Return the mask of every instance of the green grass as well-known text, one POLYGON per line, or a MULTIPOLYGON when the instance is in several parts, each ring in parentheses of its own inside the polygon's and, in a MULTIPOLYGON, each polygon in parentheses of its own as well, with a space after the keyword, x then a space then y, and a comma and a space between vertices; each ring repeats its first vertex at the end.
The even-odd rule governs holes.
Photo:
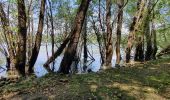
POLYGON ((151 99, 159 100, 164 99, 170 99, 170 63, 170 59, 166 58, 167 59, 161 59, 154 61, 148 62, 142 65, 136 65, 132 67, 119 68, 102 71, 97 73, 93 73, 77 75, 68 76, 66 75, 52 74, 48 74, 41 78, 29 78, 25 80, 20 81, 17 83, 13 83, 0 87, 0 97, 9 99, 12 98, 22 98, 22 99, 26 98, 41 99, 43 98, 60 99, 60 100, 65 99, 80 100, 84 99, 84 100, 88 99, 107 100, 113 100, 111 99, 118 100, 128 100, 151 99), (5 93, 5 96, 1 96, 4 95, 5 93))

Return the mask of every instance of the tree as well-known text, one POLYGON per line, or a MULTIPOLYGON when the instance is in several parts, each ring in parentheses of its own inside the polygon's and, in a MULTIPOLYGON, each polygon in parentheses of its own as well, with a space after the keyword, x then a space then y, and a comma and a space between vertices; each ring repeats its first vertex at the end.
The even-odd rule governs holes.
MULTIPOLYGON (((52 55, 54 55, 54 43, 55 45, 54 40, 54 24, 53 17, 52 4, 50 0, 48 0, 50 11, 49 17, 50 17, 51 28, 51 32, 50 36, 51 34, 51 39, 52 51, 52 55)), ((52 67, 52 71, 54 71, 55 60, 54 62, 53 60, 52 67)), ((47 24, 48 24, 48 23, 47 22, 47 24)))
POLYGON ((20 76, 25 76, 25 71, 26 55, 26 44, 27 28, 26 26, 27 20, 25 8, 25 4, 24 0, 17 0, 18 18, 18 29, 17 34, 15 34, 17 37, 17 44, 13 39, 14 35, 11 29, 10 30, 9 17, 7 17, 4 11, 2 3, 0 3, 0 8, 1 12, 0 15, 1 21, 3 28, 5 38, 7 45, 9 56, 8 63, 10 64, 9 68, 9 72, 11 76, 11 77, 15 78, 20 76))
POLYGON ((38 29, 37 31, 35 40, 34 45, 32 49, 32 54, 29 60, 29 67, 28 72, 30 73, 34 73, 34 72, 33 68, 38 56, 41 44, 42 36, 43 28, 44 18, 45 8, 46 0, 41 0, 41 5, 39 18, 38 29))
POLYGON ((26 27, 27 20, 25 8, 25 4, 24 0, 17 0, 18 14, 18 42, 16 52, 16 62, 15 66, 19 71, 19 73, 23 75, 24 77, 25 75, 25 71, 26 55, 26 43, 27 29, 27 25, 26 27))
POLYGON ((155 18, 155 14, 153 10, 152 23, 152 28, 151 33, 152 31, 151 35, 152 33, 153 42, 153 46, 152 59, 156 59, 156 54, 158 49, 157 44, 157 36, 155 26, 155 20, 154 22, 155 18))
POLYGON ((0 1, 0 11, 1 13, 0 14, 1 22, 3 30, 3 34, 5 39, 4 39, 7 45, 7 49, 8 53, 7 51, 8 54, 6 55, 10 56, 8 58, 9 62, 8 60, 8 69, 14 70, 12 71, 15 72, 17 71, 15 67, 15 55, 14 51, 15 51, 13 48, 13 44, 14 44, 12 40, 12 31, 10 29, 9 20, 6 15, 6 12, 5 14, 3 7, 3 5, 0 1))
POLYGON ((88 50, 87 45, 87 17, 88 19, 87 15, 84 22, 82 33, 83 33, 83 41, 84 47, 83 45, 84 51, 83 49, 84 53, 83 52, 84 56, 83 54, 84 58, 84 63, 83 61, 84 65, 83 67, 85 68, 83 68, 85 72, 87 66, 86 62, 87 63, 88 56, 88 52, 87 48, 88 50))
POLYGON ((137 11, 133 19, 133 21, 131 25, 129 30, 130 32, 129 33, 127 46, 126 51, 126 63, 129 63, 130 62, 131 52, 135 39, 136 33, 142 19, 142 14, 145 6, 146 0, 138 0, 137 7, 137 11))
POLYGON ((108 67, 108 68, 112 66, 112 62, 110 61, 112 61, 113 49, 113 42, 112 44, 113 41, 112 36, 112 32, 111 21, 110 23, 111 19, 111 0, 106 0, 106 21, 107 31, 106 46, 106 67, 108 67))
POLYGON ((82 0, 77 13, 74 24, 73 25, 73 29, 72 27, 71 33, 72 35, 69 43, 64 54, 64 56, 62 62, 61 62, 59 71, 62 73, 67 74, 69 73, 70 67, 72 63, 74 60, 75 55, 77 50, 76 51, 78 43, 81 31, 85 17, 89 4, 91 0, 82 0))
POLYGON ((150 0, 146 9, 145 17, 144 22, 144 32, 146 39, 146 46, 145 59, 146 61, 151 60, 151 57, 153 50, 152 46, 152 42, 151 37, 152 39, 150 29, 151 16, 152 10, 151 12, 152 8, 152 4, 151 0, 150 0))
POLYGON ((116 33, 117 37, 116 44, 116 65, 114 66, 119 66, 121 58, 120 49, 121 36, 121 32, 123 20, 123 14, 124 0, 118 0, 117 4, 118 6, 118 14, 117 18, 118 16, 117 21, 117 29, 116 33))
POLYGON ((153 59, 155 59, 155 57, 157 50, 156 35, 155 27, 153 23, 154 18, 155 20, 154 16, 155 18, 154 12, 155 14, 154 9, 156 5, 159 0, 157 0, 154 4, 154 1, 150 0, 148 3, 148 5, 146 9, 147 9, 146 16, 145 21, 144 19, 145 23, 145 28, 144 26, 145 31, 145 35, 147 44, 147 46, 145 54, 145 60, 147 61, 153 59))
POLYGON ((143 39, 144 41, 143 37, 139 36, 138 36, 136 40, 137 44, 136 42, 136 47, 135 52, 134 61, 138 61, 142 62, 144 59, 144 43, 143 39))

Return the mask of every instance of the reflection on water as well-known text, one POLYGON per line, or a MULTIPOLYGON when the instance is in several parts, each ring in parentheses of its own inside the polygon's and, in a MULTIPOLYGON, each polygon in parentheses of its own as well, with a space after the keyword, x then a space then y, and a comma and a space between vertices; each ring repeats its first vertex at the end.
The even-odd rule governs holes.
MULTIPOLYGON (((47 59, 46 48, 43 44, 40 49, 39 55, 37 61, 35 65, 35 68, 34 68, 36 76, 39 77, 40 77, 46 74, 47 73, 48 73, 44 67, 43 66, 43 65, 47 59)), ((98 46, 94 45, 90 45, 89 47, 88 45, 89 51, 92 55, 94 57, 95 61, 90 64, 90 62, 88 62, 90 65, 89 64, 88 69, 90 69, 95 72, 97 72, 100 68, 100 55, 99 51, 98 46)), ((63 55, 59 56, 55 61, 55 70, 56 72, 59 68, 63 55)), ((3 58, 1 53, 1 56, 0 61, 1 59, 0 67, 1 65, 4 69, 5 67, 5 63, 4 56, 3 58)), ((115 53, 114 51, 112 62, 112 66, 114 66, 115 65, 116 59, 115 53)), ((6 77, 6 71, 1 72, 1 68, 0 70, 0 77, 6 77)), ((49 44, 48 49, 49 53, 48 51, 49 56, 51 56, 51 47, 49 44)), ((80 63, 79 66, 79 70, 81 73, 82 69, 82 63, 80 63)), ((82 57, 81 60, 82 62, 83 60, 83 56, 80 57, 82 57)), ((120 50, 123 51, 125 50, 120 50)), ((124 58, 123 56, 122 58, 124 58)))
POLYGON ((1 76, 6 77, 6 69, 5 62, 5 58, 1 52, 0 55, 0 77, 3 77, 1 76))

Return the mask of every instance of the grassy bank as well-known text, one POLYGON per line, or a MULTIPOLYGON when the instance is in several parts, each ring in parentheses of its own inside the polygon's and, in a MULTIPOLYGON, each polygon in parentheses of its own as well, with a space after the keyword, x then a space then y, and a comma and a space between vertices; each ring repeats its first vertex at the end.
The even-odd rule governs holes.
POLYGON ((152 99, 155 100, 159 100, 170 99, 170 59, 161 59, 159 60, 153 61, 140 65, 136 65, 132 67, 118 68, 104 71, 96 73, 83 74, 79 75, 73 75, 69 76, 54 74, 49 74, 41 78, 38 78, 30 77, 25 80, 21 80, 16 83, 7 83, 9 82, 3 83, 7 85, 1 85, 0 88, 0 99, 4 99, 2 98, 9 99, 16 99, 20 98, 25 100, 26 99, 57 99, 61 100, 65 99, 78 100, 86 99, 109 100, 114 99, 120 100, 118 99, 129 100, 137 100, 141 99, 143 100, 147 99, 148 100, 152 99))

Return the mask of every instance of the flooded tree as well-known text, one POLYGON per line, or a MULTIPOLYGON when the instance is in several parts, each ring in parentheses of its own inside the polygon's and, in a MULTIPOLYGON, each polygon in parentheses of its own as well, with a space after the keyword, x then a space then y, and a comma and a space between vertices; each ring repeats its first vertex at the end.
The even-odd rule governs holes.
POLYGON ((18 31, 15 35, 10 28, 9 20, 5 13, 3 8, 3 4, 1 2, 0 4, 1 14, 0 12, 1 22, 3 26, 4 34, 5 38, 8 48, 8 49, 10 60, 9 76, 10 74, 11 78, 14 78, 19 77, 21 74, 21 76, 25 76, 25 71, 26 55, 26 44, 27 28, 26 26, 27 20, 25 8, 25 4, 24 0, 17 0, 18 17, 18 31), (16 40, 18 42, 13 41, 14 37, 14 35, 18 36, 17 37, 16 40))
POLYGON ((41 4, 39 17, 38 30, 37 31, 35 40, 34 45, 32 49, 32 54, 28 62, 29 62, 29 67, 28 72, 30 73, 34 73, 34 72, 33 68, 38 56, 41 44, 42 37, 43 27, 44 23, 43 25, 44 21, 45 9, 46 0, 41 0, 41 4))
POLYGON ((83 54, 84 59, 83 63, 85 64, 83 66, 84 68, 83 67, 84 71, 85 71, 87 67, 87 64, 88 60, 87 62, 88 58, 88 54, 87 41, 87 18, 88 18, 86 15, 85 19, 82 31, 83 33, 83 42, 84 48, 83 46, 84 51, 83 49, 84 53, 83 51, 84 56, 83 54))
POLYGON ((85 17, 89 4, 91 0, 82 0, 76 16, 75 19, 74 26, 71 31, 71 35, 72 33, 70 40, 70 41, 67 48, 66 49, 63 59, 60 66, 60 72, 63 73, 68 74, 70 69, 70 67, 72 63, 74 60, 78 43, 80 35, 80 34, 83 24, 85 17))
MULTIPOLYGON (((54 38, 55 40, 54 35, 54 24, 53 17, 52 4, 50 0, 48 0, 49 6, 49 11, 50 9, 49 14, 50 19, 49 17, 50 20, 51 28, 51 32, 50 37, 51 35, 51 40, 52 50, 51 51, 53 56, 54 54, 54 48, 55 42, 54 38)), ((52 71, 54 71, 55 60, 54 62, 53 60, 52 67, 52 71)), ((48 24, 48 23, 47 22, 47 24, 48 24)))
POLYGON ((10 30, 9 19, 7 17, 6 13, 4 11, 3 5, 4 4, 0 3, 0 8, 1 14, 0 12, 1 24, 3 29, 3 33, 5 40, 5 41, 7 45, 7 50, 8 50, 7 54, 8 58, 7 56, 8 60, 8 67, 9 71, 10 69, 14 71, 12 72, 17 72, 16 68, 15 67, 15 61, 14 63, 15 58, 15 54, 14 53, 15 49, 13 49, 13 46, 14 42, 12 40, 12 31, 10 30))

